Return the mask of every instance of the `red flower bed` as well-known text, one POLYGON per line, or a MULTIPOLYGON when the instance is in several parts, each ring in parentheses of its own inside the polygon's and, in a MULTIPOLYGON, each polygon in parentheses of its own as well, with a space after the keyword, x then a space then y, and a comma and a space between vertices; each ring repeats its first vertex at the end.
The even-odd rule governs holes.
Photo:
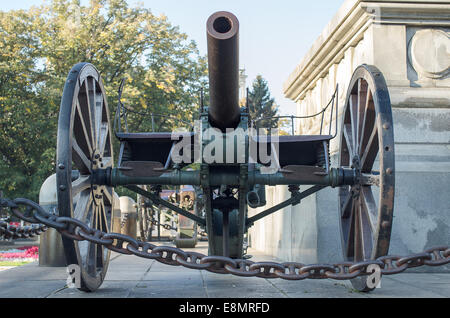
POLYGON ((29 258, 37 259, 39 255, 39 247, 37 246, 27 246, 18 248, 17 249, 23 251, 23 252, 4 253, 0 253, 0 259, 31 259, 29 258))

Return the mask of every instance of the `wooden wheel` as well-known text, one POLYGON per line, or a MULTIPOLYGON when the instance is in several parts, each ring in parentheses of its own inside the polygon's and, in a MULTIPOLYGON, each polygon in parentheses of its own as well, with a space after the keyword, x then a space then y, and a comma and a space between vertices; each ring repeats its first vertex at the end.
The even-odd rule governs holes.
MULTIPOLYGON (((350 82, 343 117, 340 142, 339 167, 353 167, 357 171, 358 181, 354 186, 344 186, 339 189, 339 200, 342 247, 345 259, 349 261, 359 261, 375 259, 388 253, 393 216, 395 176, 394 141, 392 113, 389 95, 385 80, 381 72, 373 66, 363 65, 356 69, 350 82)), ((361 291, 369 291, 366 282, 368 277, 362 276, 352 280, 353 287, 361 291)))
MULTIPOLYGON (((108 233, 111 225, 111 214, 113 206, 113 187, 94 185, 91 176, 93 169, 113 167, 113 159, 109 112, 101 77, 93 65, 85 63, 81 63, 74 66, 70 72, 63 92, 58 125, 57 156, 57 168, 58 206, 60 216, 73 217, 86 223, 91 227, 108 233), (72 170, 79 170, 79 179, 72 181, 72 170)), ((80 289, 86 291, 94 291, 101 285, 105 277, 110 257, 110 251, 102 246, 86 241, 75 241, 63 237, 63 241, 67 263, 79 265, 81 274, 80 289)))

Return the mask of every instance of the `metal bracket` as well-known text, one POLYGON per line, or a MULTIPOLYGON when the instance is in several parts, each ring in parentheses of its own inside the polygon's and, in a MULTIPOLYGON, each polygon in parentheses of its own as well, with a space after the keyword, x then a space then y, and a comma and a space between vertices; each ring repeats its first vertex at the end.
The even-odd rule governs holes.
POLYGON ((323 141, 324 153, 326 161, 325 159, 326 166, 325 164, 326 174, 328 175, 330 171, 330 161, 329 154, 328 143, 327 141, 323 141))
POLYGON ((258 214, 247 219, 246 224, 247 228, 253 226, 254 222, 263 218, 286 207, 290 205, 295 205, 299 204, 301 200, 319 191, 326 186, 314 186, 300 193, 293 193, 292 197, 289 199, 264 211, 258 214))

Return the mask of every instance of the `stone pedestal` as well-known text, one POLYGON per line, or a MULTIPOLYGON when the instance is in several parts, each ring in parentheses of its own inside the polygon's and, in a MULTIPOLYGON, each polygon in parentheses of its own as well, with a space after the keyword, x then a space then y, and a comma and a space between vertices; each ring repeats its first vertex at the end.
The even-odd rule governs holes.
MULTIPOLYGON (((393 226, 389 253, 402 255, 421 251, 426 248, 450 244, 450 18, 450 1, 375 1, 347 0, 285 83, 284 89, 286 96, 297 102, 299 116, 317 113, 326 105, 338 83, 340 114, 343 110, 347 88, 354 70, 360 65, 365 63, 377 66, 386 78, 391 99, 393 113, 396 161, 396 191, 393 226)), ((329 188, 321 191, 285 213, 280 211, 270 218, 261 221, 250 231, 253 247, 294 260, 321 262, 342 261, 340 241, 337 190, 329 188), (267 232, 274 229, 285 233, 274 237, 269 243, 267 232), (279 230, 281 220, 289 225, 279 230)), ((303 121, 295 130, 301 134, 318 134, 321 119, 303 121)), ((288 195, 287 188, 279 186, 274 190, 279 198, 288 195)), ((450 266, 433 268, 425 267, 416 270, 427 271, 449 271, 450 266)), ((339 141, 337 137, 331 144, 332 156, 336 158, 339 141)), ((278 200, 269 201, 269 205, 276 204, 278 200)))

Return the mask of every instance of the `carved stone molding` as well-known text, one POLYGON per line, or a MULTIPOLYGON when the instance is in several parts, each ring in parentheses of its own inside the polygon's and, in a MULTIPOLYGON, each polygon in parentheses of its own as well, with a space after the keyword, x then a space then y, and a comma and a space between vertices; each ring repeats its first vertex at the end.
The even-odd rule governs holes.
POLYGON ((410 41, 408 50, 409 62, 420 78, 440 79, 446 77, 450 72, 450 34, 440 29, 424 29, 416 32, 410 41))

